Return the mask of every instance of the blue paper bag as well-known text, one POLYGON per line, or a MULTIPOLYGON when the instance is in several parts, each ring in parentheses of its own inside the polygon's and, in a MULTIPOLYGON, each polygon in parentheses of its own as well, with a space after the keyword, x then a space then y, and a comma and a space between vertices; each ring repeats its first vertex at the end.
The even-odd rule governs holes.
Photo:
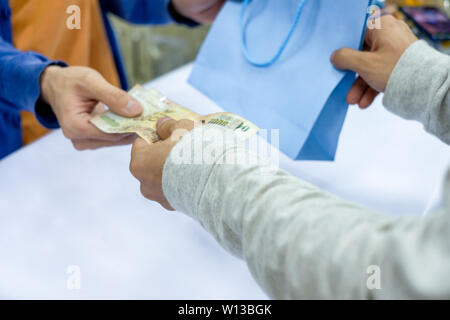
POLYGON ((344 47, 359 49, 362 43, 371 0, 245 0, 241 2, 227 2, 212 27, 199 53, 189 82, 227 111, 239 114, 258 125, 263 129, 279 129, 279 148, 294 160, 334 160, 339 137, 345 118, 348 107, 345 97, 355 78, 355 73, 336 70, 330 62, 330 57, 335 50, 344 47))

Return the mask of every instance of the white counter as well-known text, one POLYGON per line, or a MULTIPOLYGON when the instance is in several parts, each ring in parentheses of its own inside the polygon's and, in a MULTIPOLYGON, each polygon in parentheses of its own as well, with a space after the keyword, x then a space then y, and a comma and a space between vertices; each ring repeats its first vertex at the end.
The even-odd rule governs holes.
MULTIPOLYGON (((230 256, 216 244, 214 240, 195 223, 181 213, 167 213, 157 205, 146 200, 139 194, 139 185, 128 171, 130 147, 123 147, 84 152, 75 151, 59 130, 0 161, 0 298, 133 298, 168 299, 255 299, 266 298, 252 278, 243 262, 230 256), (66 284, 68 277, 65 270, 72 265, 79 266, 81 271, 81 290, 69 290, 66 284)), ((435 203, 444 172, 450 162, 449 148, 424 132, 419 124, 405 121, 390 114, 382 108, 380 100, 367 112, 351 107, 343 132, 336 163, 294 162, 280 154, 280 166, 291 172, 347 199, 390 214, 422 213, 435 203)), ((220 111, 218 107, 185 82, 192 66, 186 66, 148 84, 157 88, 174 100, 200 113, 205 114, 220 111)))

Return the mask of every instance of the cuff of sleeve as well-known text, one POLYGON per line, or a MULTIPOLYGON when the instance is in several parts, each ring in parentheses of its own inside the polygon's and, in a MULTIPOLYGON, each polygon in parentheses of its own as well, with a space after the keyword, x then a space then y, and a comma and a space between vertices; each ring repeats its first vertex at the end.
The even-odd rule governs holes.
POLYGON ((421 40, 414 43, 406 50, 398 62, 393 71, 388 82, 384 96, 383 103, 388 110, 406 119, 413 120, 424 121, 426 116, 426 107, 429 97, 429 88, 436 82, 442 82, 438 75, 448 76, 448 72, 441 72, 444 70, 448 70, 450 65, 450 57, 445 55, 430 47, 425 41, 421 40))
POLYGON ((178 12, 174 6, 172 1, 170 1, 168 5, 168 11, 170 15, 172 18, 176 23, 185 25, 191 27, 195 27, 200 25, 199 23, 193 20, 182 15, 178 12))
MULTIPOLYGON (((35 103, 34 112, 37 119, 43 126, 49 129, 55 129, 59 128, 59 124, 57 119, 50 105, 46 103, 39 97, 35 103)), ((62 67, 67 67, 67 64, 61 61, 53 61, 55 62, 50 62, 43 67, 39 75, 39 80, 43 71, 49 66, 54 65, 62 67)))
POLYGON ((195 219, 198 220, 197 213, 198 205, 202 196, 209 177, 214 168, 218 163, 223 164, 221 160, 227 151, 238 148, 243 146, 243 141, 231 130, 215 125, 206 125, 195 129, 183 137, 175 146, 170 153, 164 166, 163 172, 162 185, 164 194, 172 207, 178 211, 183 212, 195 219))
POLYGON ((0 85, 0 95, 7 98, 18 110, 34 111, 34 106, 40 94, 40 76, 43 71, 51 62, 45 57, 39 54, 32 52, 22 52, 17 54, 14 51, 14 55, 7 61, 3 61, 0 71, 2 82, 0 85))

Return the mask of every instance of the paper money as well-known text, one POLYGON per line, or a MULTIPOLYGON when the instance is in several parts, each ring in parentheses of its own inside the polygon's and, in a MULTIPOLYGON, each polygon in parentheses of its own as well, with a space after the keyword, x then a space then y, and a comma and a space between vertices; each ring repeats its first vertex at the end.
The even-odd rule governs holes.
POLYGON ((126 118, 109 111, 100 115, 93 117, 90 121, 103 132, 108 133, 136 133, 149 144, 159 141, 160 139, 156 132, 156 124, 159 119, 165 117, 169 117, 175 120, 187 119, 212 125, 216 125, 228 128, 232 130, 240 137, 245 140, 257 133, 260 129, 255 125, 249 121, 237 115, 230 113, 220 113, 202 116, 170 100, 155 89, 146 89, 141 86, 136 86, 129 92, 131 96, 140 102, 143 107, 143 112, 140 117, 132 118, 126 118))

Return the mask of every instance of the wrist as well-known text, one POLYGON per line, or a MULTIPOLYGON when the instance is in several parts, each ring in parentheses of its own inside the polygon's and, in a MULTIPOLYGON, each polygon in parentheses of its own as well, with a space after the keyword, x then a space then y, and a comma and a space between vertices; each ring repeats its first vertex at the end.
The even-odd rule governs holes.
POLYGON ((53 87, 57 80, 56 81, 57 76, 61 70, 62 68, 59 66, 54 65, 50 65, 43 71, 40 78, 41 96, 41 100, 46 103, 50 105, 51 105, 51 101, 53 100, 54 92, 53 87))
POLYGON ((423 117, 430 103, 429 96, 436 98, 432 89, 441 79, 446 79, 450 63, 450 58, 446 55, 439 52, 427 44, 425 41, 421 40, 414 43, 405 51, 395 66, 388 80, 385 93, 383 99, 383 103, 388 110, 406 119, 417 119, 419 117, 423 117))

